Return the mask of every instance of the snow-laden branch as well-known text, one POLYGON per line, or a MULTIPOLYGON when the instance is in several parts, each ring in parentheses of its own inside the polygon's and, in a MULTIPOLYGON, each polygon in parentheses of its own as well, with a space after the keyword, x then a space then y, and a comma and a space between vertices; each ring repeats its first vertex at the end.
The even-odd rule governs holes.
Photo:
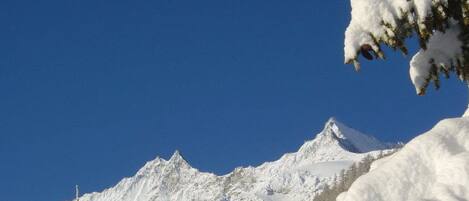
MULTIPOLYGON (((414 55, 410 63, 410 69, 409 71, 411 79, 416 89, 417 94, 423 94, 430 81, 434 81, 437 88, 439 88, 439 80, 438 76, 442 71, 448 78, 450 72, 454 66, 460 66, 463 59, 462 43, 459 39, 460 31, 459 26, 453 24, 445 33, 436 31, 429 40, 426 50, 422 49, 414 55)), ((459 76, 463 74, 458 72, 459 76)))
POLYGON ((352 6, 352 18, 345 34, 344 49, 345 63, 353 63, 357 71, 361 68, 358 59, 359 54, 370 60, 374 58, 385 58, 380 46, 384 44, 407 55, 405 43, 406 37, 417 36, 421 49, 413 58, 410 65, 410 76, 418 94, 423 95, 429 83, 434 82, 436 87, 439 87, 438 75, 442 73, 448 76, 451 71, 456 73, 463 80, 469 80, 469 0, 351 0, 352 6))
POLYGON ((360 49, 365 45, 371 46, 372 50, 377 53, 381 52, 378 44, 382 42, 395 48, 399 48, 404 45, 401 41, 412 34, 413 29, 417 29, 418 32, 423 32, 419 35, 425 36, 427 28, 427 19, 433 15, 432 6, 436 6, 440 11, 440 15, 445 18, 444 8, 448 5, 446 0, 351 0, 352 6, 352 18, 345 34, 345 62, 348 63, 355 61, 360 51, 364 52, 360 49))

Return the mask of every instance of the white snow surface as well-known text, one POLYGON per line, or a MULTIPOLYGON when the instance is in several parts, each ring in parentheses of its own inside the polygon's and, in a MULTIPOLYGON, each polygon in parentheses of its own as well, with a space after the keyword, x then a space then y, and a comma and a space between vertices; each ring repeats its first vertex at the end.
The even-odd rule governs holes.
POLYGON ((440 122, 433 128, 429 131, 417 137, 404 146, 400 151, 386 158, 377 161, 373 163, 371 171, 357 179, 352 185, 348 192, 342 193, 337 199, 337 201, 449 201, 469 201, 469 117, 463 117, 461 118, 445 119, 440 122))
POLYGON ((276 161, 265 163, 257 167, 241 167, 228 174, 220 176, 211 173, 201 172, 189 165, 177 150, 169 160, 158 158, 148 162, 132 177, 123 179, 115 186, 98 193, 84 194, 79 201, 244 201, 311 201, 316 194, 321 191, 325 184, 331 184, 335 176, 341 170, 349 167, 353 162, 357 162, 367 155, 376 155, 390 146, 371 137, 363 134, 342 124, 332 117, 326 124, 324 130, 317 135, 315 139, 305 142, 297 152, 286 154, 276 161))

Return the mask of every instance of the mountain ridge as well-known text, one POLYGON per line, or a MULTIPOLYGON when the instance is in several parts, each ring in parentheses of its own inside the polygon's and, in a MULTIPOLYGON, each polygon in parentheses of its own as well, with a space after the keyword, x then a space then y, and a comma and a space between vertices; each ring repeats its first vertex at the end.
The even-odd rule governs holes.
POLYGON ((224 175, 216 175, 212 173, 202 172, 190 165, 177 149, 168 161, 159 157, 146 163, 133 177, 125 178, 115 186, 105 190, 101 193, 84 194, 79 201, 184 201, 189 200, 206 201, 234 201, 238 200, 267 201, 287 200, 296 201, 311 199, 325 184, 329 184, 333 181, 333 177, 342 169, 346 168, 354 162, 361 160, 367 154, 375 155, 389 147, 375 139, 346 126, 333 118, 329 118, 323 130, 315 138, 304 143, 297 152, 285 154, 277 160, 264 163, 256 167, 239 167, 224 175))

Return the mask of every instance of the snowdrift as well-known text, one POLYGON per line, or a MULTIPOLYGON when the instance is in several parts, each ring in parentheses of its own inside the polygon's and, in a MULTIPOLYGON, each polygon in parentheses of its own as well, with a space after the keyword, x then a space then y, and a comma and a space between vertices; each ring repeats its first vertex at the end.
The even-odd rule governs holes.
POLYGON ((370 172, 356 180, 348 191, 339 195, 336 201, 453 201, 464 201, 469 200, 469 117, 464 117, 460 118, 448 119, 440 121, 433 129, 415 138, 406 145, 398 152, 387 158, 375 162, 375 167, 370 172))

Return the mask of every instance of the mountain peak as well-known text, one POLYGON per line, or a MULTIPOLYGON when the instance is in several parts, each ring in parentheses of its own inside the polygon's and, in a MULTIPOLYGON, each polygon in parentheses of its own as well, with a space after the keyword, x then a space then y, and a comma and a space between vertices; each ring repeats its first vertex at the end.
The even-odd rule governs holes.
POLYGON ((335 118, 331 117, 326 123, 322 132, 318 134, 315 140, 322 141, 326 140, 329 141, 334 140, 338 142, 340 146, 348 151, 358 153, 362 153, 371 151, 375 150, 384 149, 388 148, 388 146, 382 143, 375 138, 371 136, 362 133, 352 128, 351 128, 340 122, 335 118))
POLYGON ((163 167, 170 165, 173 167, 179 167, 177 168, 186 167, 190 167, 190 166, 177 149, 172 155, 170 159, 169 160, 165 160, 159 157, 157 157, 153 160, 147 162, 137 173, 137 175, 147 175, 152 173, 163 167))
POLYGON ((336 118, 334 117, 330 117, 326 123, 326 124, 338 122, 336 118))
POLYGON ((169 160, 170 161, 177 161, 184 160, 182 156, 179 151, 180 150, 176 150, 173 154, 169 160))
POLYGON ((339 121, 334 117, 331 117, 326 123, 322 132, 320 132, 326 135, 331 135, 332 137, 339 138, 348 138, 344 135, 348 134, 347 130, 348 131, 354 130, 352 131, 357 132, 359 132, 355 130, 350 128, 339 121))
POLYGON ((190 166, 187 161, 186 161, 178 150, 176 150, 168 161, 169 164, 180 165, 186 166, 190 166))

